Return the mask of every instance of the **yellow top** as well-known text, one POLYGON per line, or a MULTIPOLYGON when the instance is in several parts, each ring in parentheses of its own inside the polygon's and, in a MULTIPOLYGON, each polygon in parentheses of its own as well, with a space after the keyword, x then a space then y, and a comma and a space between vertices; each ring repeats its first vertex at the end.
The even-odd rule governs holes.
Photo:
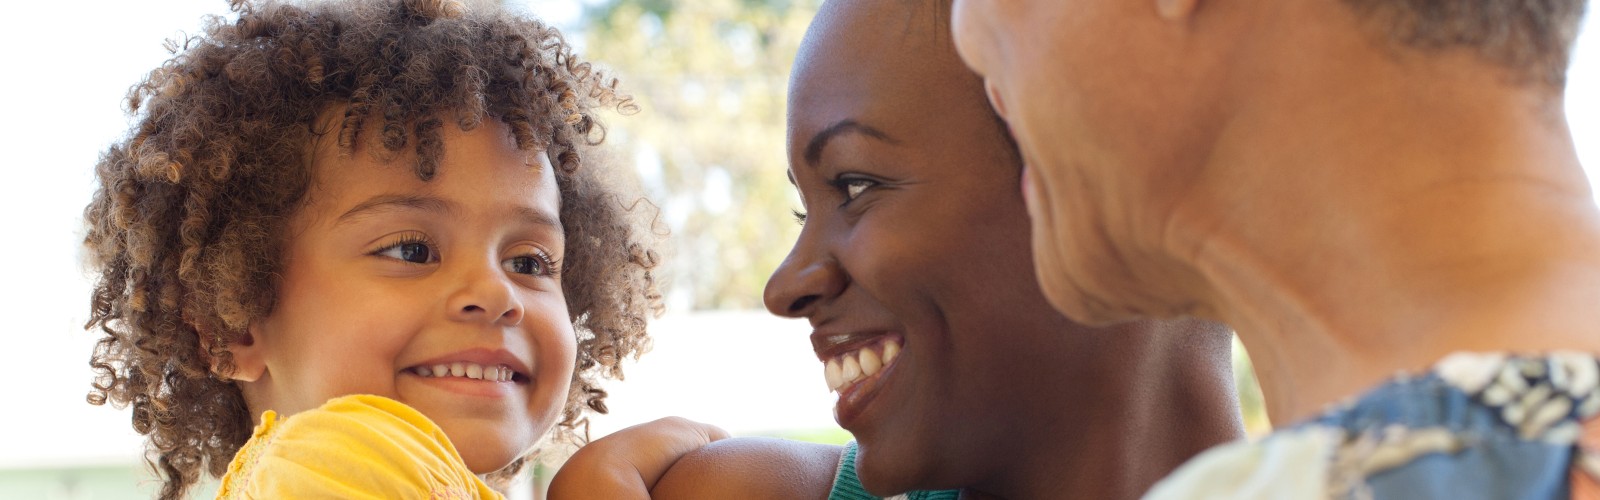
POLYGON ((356 395, 334 398, 318 408, 282 419, 273 411, 265 412, 251 439, 235 455, 217 493, 218 499, 265 498, 430 499, 499 499, 504 498, 471 472, 442 430, 418 411, 391 399, 370 395, 356 395))

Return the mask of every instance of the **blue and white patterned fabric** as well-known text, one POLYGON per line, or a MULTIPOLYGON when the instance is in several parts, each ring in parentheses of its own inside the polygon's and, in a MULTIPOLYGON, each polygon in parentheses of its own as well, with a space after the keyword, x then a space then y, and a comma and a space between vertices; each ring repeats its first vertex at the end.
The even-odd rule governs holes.
POLYGON ((1534 357, 1470 353, 1450 355, 1425 374, 1398 377, 1320 416, 1257 441, 1223 445, 1199 455, 1158 484, 1144 497, 1151 500, 1194 499, 1572 499, 1574 477, 1600 478, 1600 452, 1580 446, 1585 424, 1593 426, 1600 409, 1600 362, 1593 354, 1566 352, 1534 357))

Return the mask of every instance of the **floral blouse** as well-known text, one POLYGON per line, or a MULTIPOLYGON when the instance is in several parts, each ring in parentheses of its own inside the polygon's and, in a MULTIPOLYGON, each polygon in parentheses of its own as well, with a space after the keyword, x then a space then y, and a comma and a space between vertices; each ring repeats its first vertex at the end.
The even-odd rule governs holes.
POLYGON ((1600 360, 1590 353, 1559 352, 1533 357, 1500 354, 1462 353, 1445 358, 1425 374, 1400 376, 1320 416, 1257 441, 1223 445, 1199 455, 1158 484, 1144 497, 1153 500, 1211 498, 1224 499, 1600 499, 1600 366, 1600 360))

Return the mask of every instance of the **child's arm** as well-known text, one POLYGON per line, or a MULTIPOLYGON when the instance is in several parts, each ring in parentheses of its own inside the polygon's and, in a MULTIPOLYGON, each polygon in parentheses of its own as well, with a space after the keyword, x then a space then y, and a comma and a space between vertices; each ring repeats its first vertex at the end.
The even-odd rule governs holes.
POLYGON ((650 499, 650 492, 679 458, 711 443, 729 437, 725 430, 679 417, 668 417, 624 429, 583 446, 564 464, 552 480, 548 490, 549 498, 557 500, 607 499, 650 499))
POLYGON ((762 499, 828 499, 842 452, 842 447, 773 438, 735 438, 712 443, 679 459, 651 491, 652 498, 664 500, 718 498, 762 499))
POLYGON ((572 457, 557 474, 549 489, 549 497, 556 500, 599 498, 614 499, 702 499, 706 498, 783 499, 827 499, 841 454, 841 447, 769 438, 722 439, 727 434, 714 427, 679 418, 669 418, 628 428, 589 444, 572 457))

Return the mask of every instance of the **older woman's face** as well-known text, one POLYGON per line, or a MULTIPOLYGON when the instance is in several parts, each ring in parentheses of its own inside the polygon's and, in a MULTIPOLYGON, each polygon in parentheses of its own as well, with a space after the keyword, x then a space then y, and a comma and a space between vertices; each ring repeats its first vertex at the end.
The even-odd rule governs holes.
POLYGON ((966 484, 992 467, 1023 401, 1037 397, 1038 371, 1079 362, 1055 348, 1077 328, 1048 305, 1032 276, 1026 211, 1019 193, 1017 160, 983 97, 981 83, 958 61, 934 2, 919 12, 900 12, 909 2, 831 3, 815 22, 794 68, 789 113, 790 172, 807 214, 798 242, 768 283, 764 302, 776 314, 810 319, 821 378, 840 391, 835 416, 860 442, 860 474, 867 486, 877 492, 966 484))
POLYGON ((962 59, 984 79, 986 90, 1011 127, 1027 165, 1023 184, 1033 222, 1034 253, 1039 279, 1052 304, 1075 319, 1095 323, 1125 319, 1164 305, 1151 303, 1152 289, 1158 296, 1172 276, 1144 277, 1150 272, 1133 268, 1153 246, 1159 246, 1164 219, 1189 185, 1184 165, 1203 155, 1189 154, 1202 139, 1187 120, 1211 105, 1200 97, 1191 53, 1184 52, 1174 36, 1176 25, 1153 14, 1156 3, 1102 0, 955 0, 951 23, 955 42, 962 59))

